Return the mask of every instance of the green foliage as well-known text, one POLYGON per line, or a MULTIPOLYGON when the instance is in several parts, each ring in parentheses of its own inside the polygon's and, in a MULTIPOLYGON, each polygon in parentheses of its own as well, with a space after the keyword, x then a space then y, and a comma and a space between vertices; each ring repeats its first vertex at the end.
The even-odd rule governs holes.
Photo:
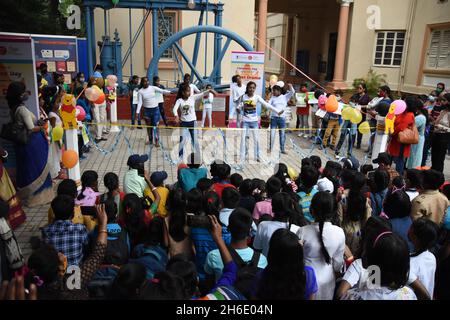
POLYGON ((370 69, 366 76, 362 78, 360 78, 354 79, 353 84, 352 84, 355 90, 356 90, 360 83, 363 82, 365 83, 367 87, 367 91, 370 97, 374 97, 377 96, 378 90, 379 87, 387 84, 386 79, 387 75, 385 74, 378 74, 372 69, 370 69))
POLYGON ((83 7, 83 0, 61 0, 61 4, 59 0, 2 0, 2 8, 0 11, 0 31, 7 32, 42 34, 65 35, 69 35, 82 37, 85 36, 85 23, 83 7), (72 3, 81 7, 81 30, 69 30, 66 25, 67 17, 67 9, 72 3))

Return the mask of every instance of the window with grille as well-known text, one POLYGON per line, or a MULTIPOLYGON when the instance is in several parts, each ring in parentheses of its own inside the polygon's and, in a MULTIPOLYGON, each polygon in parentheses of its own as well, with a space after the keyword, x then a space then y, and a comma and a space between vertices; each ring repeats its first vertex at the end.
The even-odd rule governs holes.
MULTIPOLYGON (((158 18, 158 44, 159 46, 169 38, 176 30, 175 31, 176 25, 176 16, 175 12, 169 13, 164 12, 164 20, 160 15, 158 18)), ((163 53, 162 58, 165 59, 173 59, 173 49, 169 48, 163 53)))
POLYGON ((379 31, 377 33, 375 49, 374 65, 378 66, 399 67, 402 62, 405 40, 405 31, 379 31))
POLYGON ((426 59, 425 69, 442 69, 446 70, 450 69, 450 29, 445 29, 443 30, 432 30, 428 49, 426 59))

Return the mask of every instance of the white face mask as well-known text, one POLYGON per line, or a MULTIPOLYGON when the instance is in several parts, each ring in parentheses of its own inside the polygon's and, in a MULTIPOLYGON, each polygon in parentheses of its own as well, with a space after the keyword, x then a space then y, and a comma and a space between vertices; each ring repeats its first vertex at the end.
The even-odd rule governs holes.
POLYGON ((80 78, 79 81, 83 83, 85 82, 85 78, 80 78))

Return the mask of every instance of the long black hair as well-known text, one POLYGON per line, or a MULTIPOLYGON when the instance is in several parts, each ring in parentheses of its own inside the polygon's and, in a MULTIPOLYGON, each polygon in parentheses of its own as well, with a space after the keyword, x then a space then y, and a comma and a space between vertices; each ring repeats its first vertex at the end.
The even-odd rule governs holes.
POLYGON ((280 300, 305 300, 306 278, 304 263, 303 249, 299 242, 297 235, 286 229, 279 229, 273 233, 270 240, 267 260, 268 264, 263 273, 257 285, 256 298, 263 300, 279 299, 280 300))
POLYGON ((431 220, 423 218, 419 218, 413 222, 410 229, 410 233, 414 234, 414 237, 418 240, 413 243, 418 246, 415 248, 415 252, 410 257, 415 257, 419 255, 427 250, 431 249, 436 243, 438 238, 439 232, 439 226, 431 220))
POLYGON ((186 90, 190 90, 190 85, 187 83, 182 83, 179 87, 179 91, 178 89, 176 100, 181 99, 179 98, 183 98, 183 92, 188 91, 186 90))
POLYGON ((15 81, 16 82, 11 82, 8 87, 6 95, 6 98, 8 105, 12 112, 15 112, 18 106, 22 104, 22 97, 26 90, 26 88, 25 84, 21 82, 15 81))
POLYGON ((186 194, 182 188, 177 188, 170 191, 168 198, 167 204, 167 208, 169 212, 169 234, 174 241, 179 242, 185 239, 187 235, 184 228, 186 224, 186 205, 187 201, 186 198, 186 194))
POLYGON ((106 194, 107 195, 107 199, 114 199, 113 192, 119 188, 119 178, 116 173, 111 172, 109 172, 105 174, 104 179, 104 184, 108 191, 106 194))
POLYGON ((139 238, 145 230, 145 225, 143 221, 144 217, 144 211, 141 200, 135 193, 130 193, 125 196, 122 203, 124 215, 124 220, 126 228, 129 233, 131 239, 138 240, 139 238))
POLYGON ((324 258, 327 264, 331 264, 331 258, 325 246, 323 239, 323 231, 324 223, 333 219, 335 215, 336 206, 336 202, 334 196, 328 192, 317 192, 311 202, 310 211, 315 219, 315 221, 319 223, 319 235, 321 246, 321 250, 324 258))
POLYGON ((365 218, 367 199, 365 195, 361 191, 366 183, 366 179, 365 175, 359 172, 355 172, 353 175, 347 200, 347 208, 346 215, 350 221, 357 222, 362 222, 365 218))
POLYGON ((304 218, 302 210, 298 203, 298 201, 294 201, 293 197, 289 194, 284 192, 278 192, 273 196, 272 201, 272 210, 274 214, 273 220, 283 222, 288 222, 290 228, 291 224, 299 225, 300 226, 304 226, 308 224, 305 218, 304 218))
POLYGON ((380 90, 385 92, 388 98, 392 101, 394 101, 394 99, 392 95, 390 87, 386 85, 384 85, 379 88, 380 90))
POLYGON ((86 170, 88 171, 84 171, 81 177, 81 181, 82 187, 81 191, 77 198, 79 200, 81 200, 85 198, 84 192, 88 187, 93 188, 98 181, 98 173, 92 170, 86 170))

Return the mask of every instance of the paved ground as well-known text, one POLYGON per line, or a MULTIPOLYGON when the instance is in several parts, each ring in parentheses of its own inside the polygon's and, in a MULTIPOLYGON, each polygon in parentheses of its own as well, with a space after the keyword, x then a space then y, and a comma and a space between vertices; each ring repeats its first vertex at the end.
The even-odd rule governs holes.
MULTIPOLYGON (((319 155, 324 163, 328 160, 334 159, 334 153, 321 151, 313 147, 312 141, 304 138, 297 138, 297 132, 287 133, 286 143, 288 154, 283 156, 278 152, 278 136, 273 154, 267 154, 269 135, 269 130, 260 130, 262 163, 257 163, 253 157, 253 148, 252 139, 250 139, 250 158, 243 168, 239 168, 239 149, 242 132, 238 131, 223 131, 227 142, 225 150, 224 141, 221 131, 217 130, 205 130, 199 134, 203 156, 203 163, 208 165, 215 159, 224 159, 233 166, 232 173, 239 172, 245 178, 257 178, 266 179, 272 175, 275 163, 282 162, 298 171, 302 157, 310 155, 319 155), (282 156, 278 162, 278 155, 282 156)), ((81 171, 88 170, 94 170, 98 172, 99 176, 100 191, 104 191, 102 180, 105 173, 112 171, 122 178, 127 170, 126 162, 130 153, 150 154, 149 168, 150 172, 157 170, 165 170, 168 174, 167 183, 172 183, 176 181, 176 164, 172 161, 177 159, 179 147, 179 130, 167 129, 161 130, 162 142, 162 148, 151 148, 145 145, 146 137, 146 130, 123 128, 122 133, 110 133, 108 141, 102 142, 99 146, 104 149, 104 153, 95 148, 87 154, 87 158, 81 161, 81 171), (108 153, 111 149, 115 150, 108 153)), ((15 231, 18 240, 26 256, 30 254, 29 240, 31 236, 40 235, 39 228, 47 224, 47 212, 49 205, 32 208, 24 208, 27 215, 27 221, 15 231)), ((365 161, 365 153, 361 151, 367 148, 368 137, 364 137, 362 150, 355 150, 354 154, 360 161, 362 165, 365 161)), ((450 178, 450 159, 446 159, 446 176, 450 178)), ((341 150, 346 150, 346 144, 341 150)), ((185 156, 190 152, 186 151, 185 156)))

